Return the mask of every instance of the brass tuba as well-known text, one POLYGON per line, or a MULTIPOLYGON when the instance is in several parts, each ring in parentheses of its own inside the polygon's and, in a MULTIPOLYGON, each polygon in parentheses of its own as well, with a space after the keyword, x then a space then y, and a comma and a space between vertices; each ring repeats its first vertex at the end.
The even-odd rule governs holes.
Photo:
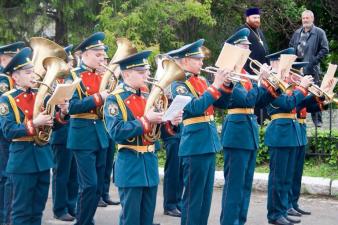
MULTIPOLYGON (((114 62, 127 57, 128 56, 137 53, 137 50, 133 43, 131 42, 126 38, 117 38, 116 42, 118 47, 115 53, 108 66, 101 64, 106 70, 107 71, 103 74, 101 82, 99 88, 99 92, 106 90, 108 90, 108 94, 109 93, 113 92, 116 87, 118 83, 118 79, 115 74, 118 67, 118 64, 114 64, 114 62)), ((97 113, 100 118, 103 118, 103 106, 97 109, 97 113)))
MULTIPOLYGON (((164 93, 164 89, 170 85, 174 81, 185 80, 185 73, 183 69, 179 66, 172 60, 167 58, 160 61, 163 65, 158 65, 163 67, 163 73, 160 77, 159 75, 160 79, 157 83, 149 82, 146 83, 152 83, 153 87, 148 97, 145 108, 144 113, 145 114, 151 109, 149 108, 155 107, 156 111, 163 112, 167 110, 168 106, 168 100, 164 93)), ((144 135, 145 139, 150 142, 154 142, 160 138, 160 126, 157 124, 152 124, 152 131, 149 133, 144 135)))
MULTIPOLYGON (((35 37, 30 40, 31 46, 33 50, 33 55, 32 60, 34 67, 34 71, 39 77, 41 81, 36 81, 39 85, 35 100, 33 112, 33 119, 37 117, 44 107, 44 103, 46 96, 52 92, 52 88, 51 87, 54 81, 58 78, 64 77, 69 74, 69 68, 65 60, 67 59, 67 55, 63 48, 54 42, 44 38, 39 37, 35 37)), ((42 145, 47 144, 49 140, 51 134, 52 128, 48 126, 45 126, 36 128, 37 135, 34 139, 37 144, 42 145)), ((46 108, 48 115, 54 116, 54 106, 49 105, 47 104, 46 108)))
POLYGON ((128 56, 137 53, 137 50, 133 43, 131 42, 126 38, 117 38, 116 42, 118 47, 115 53, 108 66, 101 64, 101 66, 105 67, 107 70, 103 75, 100 85, 99 90, 100 92, 106 90, 107 88, 109 93, 113 91, 115 88, 118 82, 118 80, 115 74, 118 64, 114 64, 114 62, 127 57, 128 56))
MULTIPOLYGON (((43 107, 45 98, 47 94, 51 93, 52 90, 51 87, 53 83, 57 78, 61 78, 66 76, 69 74, 70 70, 67 64, 64 60, 57 57, 48 57, 43 60, 43 65, 47 72, 44 77, 43 82, 41 83, 36 96, 33 113, 33 118, 37 117, 41 111, 43 107)), ((40 145, 43 145, 48 143, 52 132, 52 128, 48 126, 44 126, 42 127, 36 128, 37 135, 35 138, 35 142, 40 145)), ((48 115, 54 116, 55 110, 55 105, 51 105, 47 103, 46 107, 46 111, 48 115)))
POLYGON ((30 45, 33 50, 32 62, 34 66, 34 72, 40 79, 40 81, 42 81, 46 72, 46 71, 42 63, 45 58, 50 56, 54 56, 62 59, 66 61, 67 59, 67 55, 63 48, 59 45, 52 41, 41 37, 32 37, 30 40, 30 45))

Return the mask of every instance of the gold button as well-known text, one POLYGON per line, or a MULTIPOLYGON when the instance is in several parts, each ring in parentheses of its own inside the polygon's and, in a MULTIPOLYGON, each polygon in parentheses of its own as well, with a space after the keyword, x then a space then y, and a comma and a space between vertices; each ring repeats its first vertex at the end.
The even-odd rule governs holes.
POLYGON ((15 100, 18 102, 20 102, 20 100, 18 99, 15 100))
POLYGON ((26 110, 25 109, 25 113, 28 113, 30 111, 26 110))
POLYGON ((28 97, 26 96, 28 95, 24 94, 24 98, 28 97))

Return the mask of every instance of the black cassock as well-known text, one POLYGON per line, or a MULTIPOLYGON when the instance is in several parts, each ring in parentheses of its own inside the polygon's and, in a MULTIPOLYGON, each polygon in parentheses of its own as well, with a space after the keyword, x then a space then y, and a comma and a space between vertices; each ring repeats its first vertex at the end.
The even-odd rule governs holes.
MULTIPOLYGON (((243 28, 247 28, 251 31, 248 37, 249 42, 251 43, 250 48, 251 52, 250 57, 251 58, 258 61, 262 64, 266 63, 268 64, 270 63, 268 59, 265 56, 269 54, 269 52, 266 40, 263 33, 259 28, 257 29, 251 28, 248 24, 244 24, 244 25, 237 29, 239 30, 243 28)), ((259 124, 262 125, 263 122, 268 116, 265 108, 260 110, 261 109, 255 108, 255 114, 257 118, 259 124)), ((244 67, 245 70, 250 74, 254 74, 250 67, 249 66, 250 60, 248 60, 244 67)), ((259 72, 259 68, 255 67, 258 70, 259 72)))

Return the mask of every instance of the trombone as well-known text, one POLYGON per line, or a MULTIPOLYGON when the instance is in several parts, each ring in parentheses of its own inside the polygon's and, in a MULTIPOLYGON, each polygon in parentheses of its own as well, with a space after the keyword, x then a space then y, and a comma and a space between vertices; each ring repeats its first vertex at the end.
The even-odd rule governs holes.
MULTIPOLYGON (((259 77, 255 75, 243 74, 234 72, 230 72, 231 76, 228 78, 233 82, 245 82, 245 79, 243 78, 249 78, 247 79, 253 80, 258 82, 259 81, 259 77)), ((209 67, 201 68, 201 71, 211 74, 215 75, 217 72, 219 68, 211 66, 207 66, 209 67)))
MULTIPOLYGON (((278 87, 281 88, 285 93, 285 91, 290 89, 291 87, 291 85, 290 85, 285 82, 280 78, 279 78, 275 72, 270 72, 268 77, 267 80, 271 86, 272 85, 276 90, 278 87)), ((256 67, 255 69, 254 65, 260 69, 263 65, 257 60, 255 60, 250 57, 247 58, 250 60, 249 66, 252 71, 259 76, 260 72, 256 67)))

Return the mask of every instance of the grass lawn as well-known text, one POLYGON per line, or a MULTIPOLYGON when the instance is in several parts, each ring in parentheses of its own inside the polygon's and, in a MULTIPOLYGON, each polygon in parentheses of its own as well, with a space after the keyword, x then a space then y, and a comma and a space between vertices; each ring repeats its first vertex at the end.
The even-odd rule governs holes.
MULTIPOLYGON (((313 160, 309 160, 311 161, 306 161, 303 173, 303 176, 318 177, 324 177, 332 179, 338 179, 338 168, 334 166, 332 166, 326 163, 320 162, 316 162, 313 160)), ((265 165, 261 165, 257 166, 255 172, 268 173, 269 171, 269 166, 270 165, 266 164, 265 165)))

